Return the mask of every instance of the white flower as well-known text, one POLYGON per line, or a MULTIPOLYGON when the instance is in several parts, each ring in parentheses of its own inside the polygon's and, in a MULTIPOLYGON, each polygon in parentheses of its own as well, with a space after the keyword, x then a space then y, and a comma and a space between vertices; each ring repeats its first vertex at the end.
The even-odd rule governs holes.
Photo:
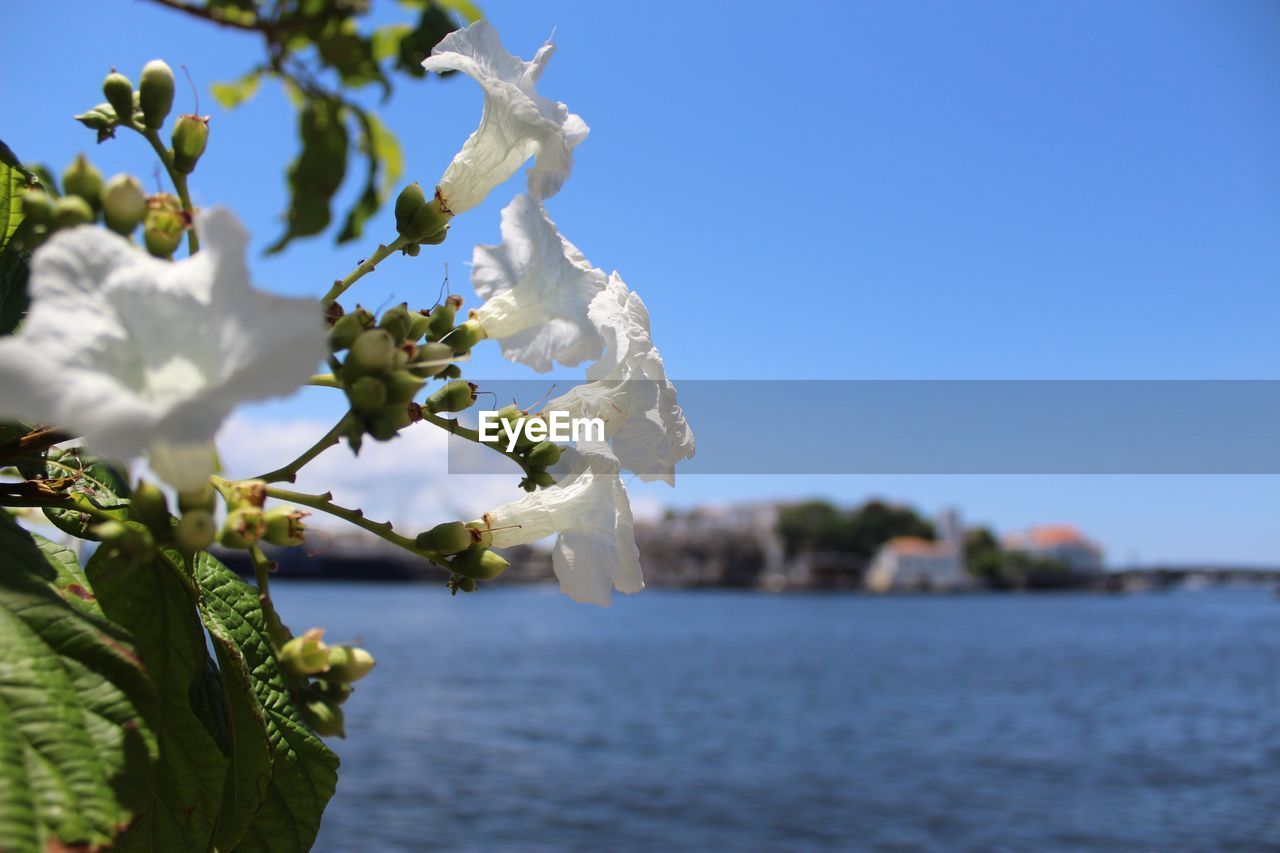
POLYGON ((564 411, 572 418, 602 418, 606 435, 623 468, 634 472, 645 482, 661 480, 673 486, 675 463, 695 455, 695 440, 679 406, 674 385, 667 379, 663 362, 652 342, 648 312, 639 296, 628 289, 616 272, 610 278, 607 289, 593 298, 588 314, 607 341, 603 357, 587 370, 590 381, 547 403, 544 411, 564 411))
POLYGON ((553 566, 562 591, 577 601, 609 606, 612 587, 624 593, 638 593, 644 585, 634 534, 634 523, 627 494, 619 476, 619 463, 605 444, 581 444, 578 449, 565 452, 568 471, 555 486, 534 492, 485 514, 479 524, 491 531, 493 546, 499 548, 534 542, 558 533, 553 552, 553 566))
POLYGON ((605 341, 589 316, 589 305, 606 287, 606 275, 590 264, 579 249, 562 237, 541 203, 521 194, 501 212, 502 244, 476 247, 473 254, 472 283, 478 295, 487 301, 472 313, 488 337, 498 339, 507 358, 527 364, 540 373, 551 369, 553 360, 571 367, 601 354, 605 341))
POLYGON ((212 209, 200 215, 198 227, 204 251, 176 263, 151 258, 125 239, 98 227, 85 226, 59 233, 35 253, 29 283, 32 307, 18 334, 0 340, 0 418, 52 425, 81 434, 92 450, 106 458, 123 464, 149 448, 154 470, 180 491, 201 485, 217 463, 211 442, 222 421, 239 402, 287 394, 301 385, 327 353, 326 336, 317 301, 275 297, 252 288, 244 257, 249 236, 229 210, 212 209))
POLYGON ((539 95, 534 88, 555 48, 549 41, 542 46, 531 63, 507 53, 492 25, 481 19, 463 30, 454 31, 439 42, 422 65, 429 71, 459 70, 476 80, 484 90, 485 101, 480 124, 451 163, 438 185, 446 205, 456 215, 479 205, 492 190, 512 176, 531 156, 536 160, 528 175, 528 192, 540 201, 557 193, 572 170, 572 150, 588 136, 588 126, 562 103, 553 102, 539 95))

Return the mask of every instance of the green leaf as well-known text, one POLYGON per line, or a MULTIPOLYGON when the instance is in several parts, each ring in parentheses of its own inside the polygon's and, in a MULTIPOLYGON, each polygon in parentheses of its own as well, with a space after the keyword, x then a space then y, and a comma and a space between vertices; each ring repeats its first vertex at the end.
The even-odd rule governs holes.
MULTIPOLYGON (((45 475, 51 478, 72 477, 75 481, 67 491, 84 495, 96 506, 123 520, 127 515, 128 498, 131 492, 128 482, 119 470, 87 453, 83 448, 52 448, 45 457, 45 475)), ((89 516, 78 511, 47 507, 44 512, 51 522, 61 530, 79 538, 94 540, 99 538, 90 531, 98 522, 89 516)))
POLYGON ((355 106, 350 106, 360 129, 359 146, 367 161, 367 174, 365 187, 360 197, 349 212, 336 242, 341 243, 355 239, 362 234, 365 222, 379 210, 403 172, 403 156, 396 136, 373 113, 355 106))
POLYGON ((23 168, 7 145, 0 140, 0 254, 4 251, 23 220, 22 195, 31 180, 31 174, 23 168))
POLYGON ((0 512, 0 647, 6 651, 0 687, 0 851, 37 851, 108 846, 147 806, 155 784, 156 741, 149 722, 156 712, 155 696, 127 633, 90 608, 71 603, 81 596, 67 593, 72 582, 85 585, 69 551, 21 529, 7 513, 0 512))
POLYGON ((85 571, 106 617, 133 633, 137 651, 160 695, 154 725, 161 749, 155 794, 143 817, 121 838, 120 850, 207 850, 211 845, 229 762, 202 720, 209 715, 209 708, 197 713, 192 704, 195 683, 204 676, 208 661, 204 635, 196 608, 195 591, 176 554, 167 552, 140 563, 114 557, 101 547, 90 560, 85 571))
POLYGON ((484 17, 482 11, 473 3, 468 0, 433 0, 434 4, 453 11, 463 17, 467 24, 473 23, 484 17))
POLYGON ((424 7, 417 26, 400 40, 396 69, 415 77, 425 77, 427 72, 421 66, 422 61, 430 55, 433 48, 447 35, 458 28, 457 24, 450 15, 434 2, 424 7))
POLYGON ((0 140, 0 335, 11 334, 22 320, 28 307, 27 283, 30 254, 25 244, 29 241, 30 224, 23 228, 22 195, 27 186, 40 182, 39 178, 20 163, 13 151, 0 140))
POLYGON ((291 199, 287 217, 288 227, 286 233, 266 251, 270 254, 279 252, 294 238, 313 235, 325 230, 331 219, 330 204, 345 176, 349 141, 342 104, 335 99, 319 96, 307 97, 299 116, 299 133, 303 145, 298 157, 291 165, 288 172, 291 199))
POLYGON ((244 851, 307 851, 319 830, 321 815, 336 786, 337 756, 304 724, 295 709, 288 687, 273 655, 264 615, 255 589, 207 553, 201 553, 195 560, 196 579, 201 589, 201 614, 218 655, 231 712, 237 759, 250 762, 249 767, 239 767, 234 775, 249 780, 249 789, 262 767, 261 738, 265 735, 270 751, 270 780, 258 808, 236 850, 244 851))
POLYGON ((258 91, 261 80, 261 69, 255 69, 234 80, 225 82, 215 82, 210 87, 214 97, 224 108, 233 109, 250 100, 258 91))

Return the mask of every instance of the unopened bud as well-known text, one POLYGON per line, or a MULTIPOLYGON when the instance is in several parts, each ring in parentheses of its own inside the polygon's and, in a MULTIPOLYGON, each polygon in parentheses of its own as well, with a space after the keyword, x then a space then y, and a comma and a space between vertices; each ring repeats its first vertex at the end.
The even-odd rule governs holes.
POLYGON ((181 512, 185 513, 191 510, 202 510, 211 512, 216 508, 217 494, 211 484, 206 485, 194 491, 182 492, 178 493, 178 505, 181 512))
POLYGON ((265 514, 260 508, 246 506, 230 511, 223 524, 219 537, 220 544, 227 548, 238 549, 246 548, 260 541, 265 533, 265 514))
POLYGON ((128 77, 113 70, 105 79, 103 85, 103 92, 107 100, 111 105, 120 121, 125 124, 131 124, 133 112, 133 86, 128 77))
POLYGON ((330 647, 323 642, 324 629, 314 628, 307 631, 302 635, 293 637, 282 646, 278 655, 278 662, 289 674, 300 677, 313 675, 327 671, 329 667, 328 659, 330 647))
POLYGON ((384 312, 379 322, 379 327, 385 329, 392 337, 397 344, 407 340, 413 321, 406 303, 402 303, 384 312))
POLYGON ((546 488, 555 485, 556 481, 553 476, 546 471, 536 471, 530 475, 531 482, 537 487, 546 488))
POLYGON ((365 422, 368 433, 377 441, 389 441, 397 435, 398 431, 413 422, 408 405, 390 405, 367 417, 365 422))
POLYGON ((83 154, 79 154, 63 173, 62 177, 63 187, 66 194, 78 196, 86 201, 95 211, 100 206, 103 187, 103 177, 97 168, 93 166, 83 154))
POLYGON ((455 357, 452 348, 447 345, 437 342, 430 342, 419 347, 416 357, 408 366, 417 376, 428 378, 438 375, 450 366, 451 360, 455 357))
POLYGON ((413 242, 439 242, 446 231, 451 215, 444 212, 438 197, 421 205, 414 213, 408 224, 401 232, 403 236, 413 242))
POLYGON ((35 224, 47 226, 54 222, 55 208, 54 199, 46 192, 36 186, 25 190, 22 197, 22 206, 23 216, 35 224))
POLYGON ((110 229, 122 235, 129 235, 145 218, 148 211, 147 198, 140 183, 132 176, 125 174, 117 174, 107 181, 102 192, 102 205, 105 222, 110 229))
POLYGON ((477 320, 470 319, 456 327, 442 338, 441 342, 452 347, 455 353, 460 354, 468 353, 473 346, 488 337, 477 320))
POLYGON ((254 508, 261 508, 265 505, 267 484, 264 480, 245 480, 232 483, 227 489, 227 499, 231 510, 245 507, 254 508))
POLYGON ((428 333, 433 340, 438 340, 448 334, 454 327, 456 312, 461 305, 462 301, 460 297, 450 295, 445 301, 431 310, 428 333))
POLYGON ((401 405, 410 403, 423 387, 425 383, 423 379, 406 370, 397 370, 383 381, 386 388, 386 400, 388 404, 401 405))
POLYGON ((460 591, 467 593, 474 592, 477 588, 477 584, 475 580, 471 578, 456 574, 451 574, 448 582, 448 586, 452 595, 456 595, 460 591))
POLYGON ((530 465, 536 468, 545 469, 557 463, 562 454, 562 449, 557 445, 548 441, 542 441, 532 447, 529 452, 527 458, 530 465))
POLYGON ((148 198, 148 209, 143 223, 144 231, 144 243, 149 253, 158 258, 170 258, 179 246, 186 228, 186 223, 182 213, 181 203, 176 197, 169 194, 158 194, 148 198))
POLYGON ((471 529, 462 523, 456 521, 439 524, 429 530, 419 534, 415 541, 416 547, 421 550, 433 552, 446 556, 455 554, 465 550, 473 544, 474 540, 471 529))
POLYGON ((392 368, 396 350, 396 342, 385 329, 371 329, 358 336, 351 346, 348 361, 361 372, 368 374, 385 373, 392 368))
POLYGON ((339 646, 330 648, 328 654, 328 669, 324 674, 325 680, 343 683, 352 683, 365 677, 374 667, 376 662, 373 656, 365 649, 352 646, 339 646))
POLYGON ((345 737, 344 720, 344 715, 340 707, 323 699, 315 699, 306 702, 299 708, 304 721, 308 723, 316 733, 322 736, 334 736, 345 737))
POLYGON ((364 376, 352 383, 348 390, 348 397, 354 410, 364 413, 372 413, 384 407, 388 398, 386 385, 379 378, 372 376, 364 376))
POLYGON ((404 188, 397 197, 394 208, 397 232, 404 233, 412 222, 419 209, 427 203, 425 194, 419 183, 413 182, 404 188))
POLYGON ((291 506, 277 506, 265 512, 265 528, 264 540, 273 545, 284 547, 293 547, 303 544, 305 528, 302 519, 310 514, 291 506))
POLYGON ((173 531, 174 539, 180 550, 193 552, 205 550, 212 545, 217 536, 217 526, 212 513, 202 509, 193 509, 183 513, 173 531))
POLYGON ((146 557, 156 549, 154 539, 146 529, 138 525, 113 520, 98 525, 92 528, 90 532, 102 541, 105 546, 113 549, 121 555, 132 558, 146 557))
POLYGON ((417 312, 411 315, 412 320, 407 337, 408 340, 415 342, 421 341, 428 331, 430 324, 430 316, 424 312, 417 312))
POLYGON ((54 202, 54 227, 59 228, 68 228, 91 223, 95 220, 94 212, 88 203, 79 195, 61 197, 54 202))
POLYGON ((145 525, 156 537, 166 537, 170 531, 170 519, 166 497, 161 489, 152 483, 144 480, 139 483, 130 496, 130 512, 133 519, 145 525))
POLYGON ((102 132, 107 131, 117 123, 117 115, 110 103, 102 103, 90 110, 74 116, 75 120, 88 128, 99 131, 99 141, 112 134, 102 132))
POLYGON ((442 377, 448 379, 453 379, 460 378, 462 374, 461 367, 456 364, 450 364, 447 368, 439 374, 442 377))
POLYGON ((165 119, 171 110, 174 98, 175 84, 173 72, 166 62, 157 59, 147 63, 142 70, 139 87, 140 105, 144 118, 146 128, 155 129, 162 127, 165 119))
POLYGON ((462 576, 479 580, 488 580, 498 576, 509 566, 509 562, 495 552, 484 548, 473 548, 456 555, 447 562, 447 567, 452 571, 462 576))
POLYGON ((181 115, 176 122, 172 136, 172 143, 174 166, 178 171, 187 174, 192 172, 206 147, 209 133, 209 116, 201 117, 194 115, 181 115))
POLYGON ((358 308, 353 313, 344 315, 336 320, 330 329, 329 336, 331 351, 336 352, 349 348, 359 335, 372 327, 374 322, 372 314, 364 308, 358 308))
POLYGON ((477 385, 462 380, 454 380, 427 397, 426 408, 435 415, 442 412, 458 412, 467 409, 475 402, 477 385))
POLYGON ((332 705, 339 705, 347 701, 353 691, 349 684, 337 681, 316 680, 310 686, 325 700, 332 705))

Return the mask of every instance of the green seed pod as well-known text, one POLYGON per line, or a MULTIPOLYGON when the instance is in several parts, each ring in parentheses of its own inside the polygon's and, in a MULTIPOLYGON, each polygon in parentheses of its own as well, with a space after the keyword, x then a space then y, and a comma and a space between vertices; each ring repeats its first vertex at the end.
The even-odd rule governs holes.
POLYGON ((422 311, 411 314, 412 320, 407 339, 416 343, 422 340, 427 333, 430 325, 430 318, 428 314, 422 311))
POLYGON ((324 700, 333 705, 339 705, 345 702, 353 692, 353 688, 347 683, 335 681, 316 680, 310 685, 324 700))
POLYGON ((536 468, 546 469, 558 462, 563 450, 557 445, 548 441, 542 441, 532 447, 529 452, 527 458, 530 465, 536 468))
POLYGON ((167 259, 171 257, 181 243, 186 227, 180 201, 170 194, 158 194, 148 198, 148 210, 143 222, 144 234, 144 243, 149 253, 156 257, 167 259))
POLYGON ((407 226, 401 230, 401 234, 406 238, 414 242, 428 242, 444 233, 451 215, 444 213, 438 199, 434 199, 421 205, 414 213, 407 226))
POLYGON ((329 669, 328 659, 330 647, 323 642, 323 629, 314 628, 307 631, 301 636, 296 636, 287 641, 281 648, 277 658, 279 664, 285 671, 294 676, 303 677, 325 672, 329 669))
POLYGON ((425 385, 425 381, 406 370, 398 370, 383 381, 386 387, 386 403, 404 405, 410 403, 425 385))
POLYGON ((455 521, 438 524, 429 530, 419 534, 415 541, 416 547, 422 550, 429 551, 448 556, 465 550, 473 544, 472 530, 462 523, 455 521))
POLYGON ((293 547, 303 544, 305 528, 302 519, 310 514, 291 506, 276 506, 264 513, 265 527, 264 540, 270 544, 285 547, 293 547))
POLYGON ((473 346, 488 337, 477 320, 468 320, 462 324, 456 327, 441 339, 441 342, 451 346, 456 354, 467 354, 473 346))
POLYGON ((555 485, 556 481, 552 475, 545 471, 539 471, 533 473, 531 477, 533 484, 538 487, 547 488, 555 485))
POLYGON ((416 375, 423 378, 428 378, 439 375, 449 367, 449 362, 454 356, 452 348, 439 342, 430 342, 419 347, 417 354, 407 367, 416 375))
POLYGON ((133 519, 144 525, 158 538, 166 538, 171 531, 170 517, 166 498, 162 490, 154 484, 144 480, 139 483, 130 496, 130 513, 133 519))
POLYGON ((384 373, 392 369, 396 348, 395 340, 385 329, 371 329, 358 336, 351 346, 348 361, 361 372, 368 374, 384 373))
POLYGON ((450 295, 444 302, 431 310, 429 317, 428 334, 432 340, 438 340, 446 335, 453 329, 457 310, 461 307, 462 301, 461 297, 450 295))
MULTIPOLYGON (((118 118, 114 109, 109 103, 102 103, 90 110, 74 116, 75 119, 88 128, 99 131, 106 131, 117 123, 118 118)), ((103 134, 99 133, 99 141, 103 140, 103 134)))
POLYGON ((446 224, 443 228, 433 235, 420 241, 420 245, 437 245, 443 243, 447 237, 450 225, 446 224))
POLYGON ((419 183, 413 182, 404 188, 397 197, 394 208, 397 232, 404 233, 411 223, 417 213, 427 202, 424 192, 419 183))
POLYGON ((217 536, 218 529, 212 513, 203 509, 193 509, 184 512, 173 531, 174 539, 179 549, 189 552, 203 551, 212 545, 217 536))
POLYGON ((352 406, 356 411, 364 413, 372 413, 384 407, 387 403, 388 397, 386 385, 379 378, 372 376, 364 376, 352 383, 348 391, 348 396, 352 406))
POLYGON ((201 117, 194 115, 181 115, 175 124, 172 136, 172 143, 174 166, 180 173, 189 174, 194 170, 199 159, 206 149, 209 132, 209 117, 201 117))
POLYGON ((103 178, 101 174, 88 160, 84 154, 79 154, 63 173, 62 178, 63 187, 66 194, 78 196, 85 200, 95 211, 100 207, 103 188, 103 178))
POLYGON ((141 184, 133 177, 124 173, 113 176, 104 186, 102 196, 102 207, 106 224, 109 228, 117 233, 128 236, 145 219, 148 209, 147 200, 141 184))
POLYGON ((455 364, 451 364, 443 371, 439 375, 444 378, 449 379, 455 379, 460 378, 462 374, 461 367, 455 364))
POLYGON ((328 669, 324 674, 325 680, 348 684, 364 678, 377 665, 374 657, 365 649, 348 645, 329 648, 328 656, 328 669))
POLYGON ((257 479, 233 482, 229 487, 227 493, 227 499, 229 506, 233 509, 238 509, 244 507, 261 509, 265 505, 267 484, 264 480, 257 479))
POLYGON ((344 722, 344 715, 341 708, 322 699, 316 699, 304 703, 300 708, 302 717, 312 728, 316 733, 322 736, 334 736, 345 737, 344 722))
POLYGON ((421 252, 419 244, 413 243, 409 243, 402 247, 402 254, 411 257, 417 257, 421 252))
POLYGON ((474 546, 482 548, 492 547, 492 534, 489 529, 489 525, 483 518, 467 522, 465 526, 468 528, 474 546))
POLYGON ((143 114, 145 127, 152 129, 158 129, 163 126, 164 120, 171 111, 174 98, 175 84, 173 72, 166 62, 157 59, 147 63, 142 70, 139 88, 139 105, 143 114))
POLYGON ((54 227, 59 228, 69 228, 94 222, 95 216, 93 211, 88 202, 78 195, 61 197, 54 202, 54 227))
POLYGON ((451 574, 449 581, 449 588, 455 596, 459 590, 466 593, 475 592, 478 586, 475 580, 471 578, 456 574, 451 574))
POLYGON ((405 302, 384 312, 379 322, 379 327, 384 329, 390 333, 394 341, 398 344, 406 340, 414 321, 405 302))
POLYGON ((119 119, 124 123, 129 123, 133 114, 133 86, 128 77, 114 70, 105 79, 103 85, 103 93, 119 119))
POLYGON ((479 580, 488 580, 498 576, 509 566, 509 562, 495 552, 484 548, 472 548, 457 555, 450 559, 447 564, 450 570, 462 576, 479 580))
POLYGON ((359 307, 355 312, 343 316, 335 321, 329 332, 329 339, 331 351, 338 352, 349 348, 361 333, 372 327, 373 323, 373 317, 368 311, 359 307))
POLYGON ((390 405, 366 418, 366 427, 369 434, 377 441, 387 441, 395 437, 399 430, 413 422, 406 405, 390 405))
POLYGON ((426 408, 434 414, 463 411, 471 406, 477 398, 477 385, 461 380, 454 380, 427 397, 426 408))
POLYGON ((235 549, 245 549, 261 540, 266 532, 265 515, 260 508, 245 506, 231 511, 227 515, 219 535, 219 543, 225 547, 235 549))
POLYGON ((24 191, 22 198, 22 209, 24 217, 35 224, 47 226, 53 224, 55 212, 55 203, 48 193, 37 187, 32 187, 24 191))

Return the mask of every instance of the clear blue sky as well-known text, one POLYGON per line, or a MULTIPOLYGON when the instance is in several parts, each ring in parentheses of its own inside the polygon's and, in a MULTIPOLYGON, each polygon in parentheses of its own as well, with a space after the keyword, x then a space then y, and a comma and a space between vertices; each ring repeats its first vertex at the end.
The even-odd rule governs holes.
MULTIPOLYGON (((864 2, 807 4, 798 18, 782 3, 483 2, 510 50, 529 57, 554 26, 559 50, 540 88, 583 116, 592 128, 571 182, 548 206, 563 230, 600 267, 619 270, 650 306, 657 340, 673 376, 700 378, 1280 378, 1280 52, 1280 4, 1272 2, 864 2)), ((155 55, 188 66, 203 91, 201 110, 213 115, 211 147, 195 179, 197 202, 234 207, 263 247, 276 235, 285 196, 282 169, 293 151, 292 112, 272 85, 239 111, 223 112, 207 94, 207 83, 232 77, 259 56, 256 38, 197 23, 141 0, 7 0, 6 30, 21 33, 0 56, 6 122, 1 136, 23 157, 62 166, 80 149, 90 150, 104 172, 151 170, 138 140, 127 137, 99 148, 68 116, 100 100, 99 79, 113 65, 132 75, 155 55)), ((1280 480, 1263 477, 688 477, 677 490, 638 488, 644 499, 675 503, 816 495, 851 501, 876 493, 913 501, 932 511, 950 502, 1004 530, 1040 521, 1074 521, 1109 547, 1111 558, 1227 559, 1279 563, 1280 480)), ((479 90, 461 77, 402 84, 384 114, 406 147, 406 180, 434 181, 479 117, 479 90)), ((358 294, 374 306, 390 298, 432 302, 445 260, 464 295, 471 245, 496 241, 498 211, 520 187, 519 179, 457 222, 446 245, 381 269, 358 294)), ((339 247, 313 239, 255 267, 261 283, 282 291, 318 293, 362 256, 373 241, 339 247)), ((312 392, 258 411, 265 419, 328 412, 333 400, 312 392)), ((528 377, 486 355, 475 363, 475 375, 528 377)), ((377 0, 385 20, 408 18, 391 0, 377 0)), ((391 233, 387 216, 370 233, 391 233)))

